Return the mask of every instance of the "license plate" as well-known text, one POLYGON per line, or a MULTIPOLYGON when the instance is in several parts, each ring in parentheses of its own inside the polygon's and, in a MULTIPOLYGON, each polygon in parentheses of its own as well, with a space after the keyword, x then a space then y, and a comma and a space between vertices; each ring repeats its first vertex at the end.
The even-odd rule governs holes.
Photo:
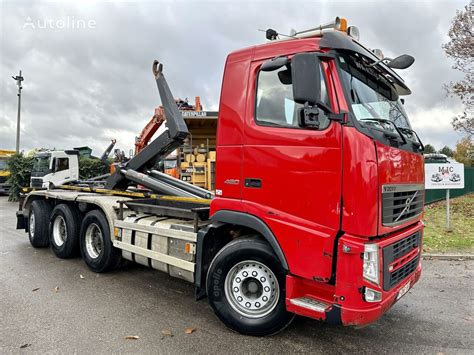
POLYGON ((402 287, 399 291, 396 299, 398 300, 399 299, 403 296, 409 291, 411 282, 408 282, 407 284, 402 287))

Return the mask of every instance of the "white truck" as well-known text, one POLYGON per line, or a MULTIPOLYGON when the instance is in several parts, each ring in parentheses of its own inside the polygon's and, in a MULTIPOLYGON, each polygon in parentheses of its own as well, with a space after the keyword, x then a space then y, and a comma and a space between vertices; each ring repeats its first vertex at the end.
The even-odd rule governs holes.
POLYGON ((31 172, 30 187, 33 188, 49 188, 62 185, 79 179, 79 152, 76 150, 55 150, 53 151, 48 151, 40 152, 35 155, 33 167, 31 172))

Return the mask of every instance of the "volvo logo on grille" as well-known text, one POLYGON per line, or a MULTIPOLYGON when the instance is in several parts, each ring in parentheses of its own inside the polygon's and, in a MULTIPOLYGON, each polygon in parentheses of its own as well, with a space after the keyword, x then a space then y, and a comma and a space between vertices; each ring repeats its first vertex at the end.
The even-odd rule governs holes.
POLYGON ((405 214, 409 212, 410 208, 410 206, 413 201, 416 197, 418 193, 418 191, 416 191, 413 195, 412 197, 408 198, 405 202, 405 206, 403 210, 402 210, 398 216, 394 221, 395 222, 396 222, 405 214))
POLYGON ((410 208, 410 206, 412 199, 408 198, 405 202, 406 213, 407 212, 409 212, 410 208))

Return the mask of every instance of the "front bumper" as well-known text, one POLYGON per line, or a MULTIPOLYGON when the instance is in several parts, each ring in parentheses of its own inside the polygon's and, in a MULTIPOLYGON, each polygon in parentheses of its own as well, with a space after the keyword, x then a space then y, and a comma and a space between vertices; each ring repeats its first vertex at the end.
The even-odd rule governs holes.
POLYGON ((394 288, 389 292, 384 293, 382 301, 378 303, 372 303, 373 306, 366 308, 353 308, 349 306, 341 306, 341 323, 344 325, 355 325, 360 326, 369 324, 374 322, 380 318, 385 313, 396 303, 399 292, 410 281, 410 290, 420 277, 422 268, 419 262, 417 269, 398 286, 394 288))
MULTIPOLYGON (((373 322, 380 318, 396 301, 401 289, 409 283, 411 288, 419 280, 421 273, 421 255, 423 224, 419 222, 387 237, 374 239, 369 243, 376 243, 379 248, 379 283, 375 284, 362 277, 364 244, 369 241, 348 235, 341 237, 338 243, 338 250, 335 283, 330 285, 293 276, 287 276, 287 290, 286 298, 287 310, 294 313, 335 324, 352 325, 362 326, 373 322), (415 235, 419 235, 418 244, 414 244, 405 250, 396 259, 384 260, 384 253, 386 259, 388 254, 383 252, 391 249, 396 245, 405 245, 405 241, 410 241, 415 235), (300 302, 295 302, 295 299, 312 299, 328 306, 323 310, 315 311, 306 307, 300 302), (378 302, 367 302, 364 298, 364 288, 369 288, 380 293, 382 299, 378 302), (398 278, 387 288, 387 279, 393 280, 393 273, 406 267, 410 267, 410 263, 416 263, 402 278, 398 278), (388 265, 395 265, 389 272, 388 265)), ((406 287, 403 291, 408 291, 406 287)))

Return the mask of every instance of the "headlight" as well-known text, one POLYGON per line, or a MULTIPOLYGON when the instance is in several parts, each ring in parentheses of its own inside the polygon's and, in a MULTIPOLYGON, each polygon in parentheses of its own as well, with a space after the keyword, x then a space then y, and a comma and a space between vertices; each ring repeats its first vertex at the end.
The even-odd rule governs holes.
POLYGON ((364 248, 363 263, 363 276, 364 278, 377 284, 379 284, 379 265, 378 248, 377 244, 365 244, 364 248))

